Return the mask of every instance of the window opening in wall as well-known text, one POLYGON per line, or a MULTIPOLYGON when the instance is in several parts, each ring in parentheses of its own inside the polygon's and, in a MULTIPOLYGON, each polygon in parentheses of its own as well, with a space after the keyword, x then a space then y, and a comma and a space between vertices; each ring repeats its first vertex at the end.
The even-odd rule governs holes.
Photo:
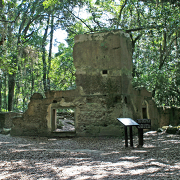
POLYGON ((102 74, 108 74, 108 71, 106 70, 102 70, 102 74))
POLYGON ((147 119, 147 109, 146 108, 142 108, 142 113, 143 119, 147 119))
POLYGON ((127 103, 127 97, 125 95, 124 101, 126 105, 127 103))
POLYGON ((56 116, 55 121, 56 119, 56 125, 57 127, 55 131, 58 132, 64 132, 75 131, 75 110, 72 108, 66 108, 64 109, 56 109, 56 116))

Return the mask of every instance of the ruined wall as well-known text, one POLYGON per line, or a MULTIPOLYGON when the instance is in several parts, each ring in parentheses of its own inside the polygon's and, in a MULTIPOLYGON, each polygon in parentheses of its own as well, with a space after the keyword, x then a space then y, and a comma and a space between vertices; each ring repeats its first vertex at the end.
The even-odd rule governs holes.
POLYGON ((76 83, 77 89, 70 91, 53 91, 46 93, 46 98, 43 99, 40 94, 33 95, 26 111, 20 119, 20 117, 13 119, 14 126, 11 133, 13 135, 33 135, 31 134, 48 135, 56 128, 56 123, 52 122, 52 121, 56 108, 73 107, 75 108, 75 121, 76 135, 83 136, 89 135, 93 136, 110 135, 118 135, 124 132, 117 121, 116 117, 129 117, 133 118, 133 106, 128 106, 131 104, 130 93, 132 91, 131 82, 132 63, 131 46, 130 40, 128 35, 119 31, 117 32, 100 33, 96 34, 81 35, 75 36, 75 44, 73 53, 74 59, 74 64, 76 68, 76 83))
POLYGON ((84 92, 85 104, 78 107, 78 112, 77 121, 78 125, 76 131, 78 135, 102 136, 105 135, 120 135, 123 133, 123 129, 117 120, 117 117, 129 117, 133 118, 133 114, 132 109, 128 104, 130 104, 130 100, 129 95, 132 89, 131 85, 132 59, 132 51, 129 36, 123 32, 117 31, 119 32, 113 32, 92 34, 78 35, 75 38, 75 44, 73 52, 74 62, 76 69, 76 86, 82 88, 84 92))
POLYGON ((78 90, 64 91, 51 91, 46 93, 46 98, 42 98, 44 97, 39 93, 36 93, 31 97, 30 102, 28 105, 28 108, 26 112, 20 117, 15 117, 13 120, 14 127, 12 128, 11 133, 12 136, 31 135, 46 136, 50 136, 51 132, 54 131, 54 126, 55 122, 51 122, 52 120, 52 113, 53 109, 56 109, 56 107, 68 107, 75 106, 72 104, 76 104, 76 98, 80 100, 82 99, 78 98, 81 91, 77 89, 78 90))
POLYGON ((76 89, 67 91, 50 91, 46 93, 46 98, 43 98, 41 94, 37 93, 32 96, 27 110, 22 117, 18 117, 13 119, 14 126, 11 131, 11 135, 29 135, 50 136, 57 126, 56 123, 56 110, 60 108, 71 108, 75 109, 75 127, 77 136, 120 136, 124 134, 124 128, 117 120, 117 118, 131 118, 135 120, 145 118, 151 119, 153 130, 157 129, 161 123, 162 116, 160 115, 161 111, 157 109, 150 93, 145 89, 133 89, 131 84, 132 78, 132 51, 130 37, 126 34, 120 31, 112 32, 78 35, 75 38, 75 43, 73 52, 74 62, 76 69, 76 89))
POLYGON ((0 128, 12 128, 13 126, 12 118, 13 120, 13 118, 21 115, 21 113, 9 112, 1 112, 0 115, 0 128))
POLYGON ((45 134, 47 130, 46 119, 47 109, 49 102, 47 102, 47 99, 43 99, 43 97, 40 93, 36 93, 31 97, 30 102, 28 105, 28 110, 21 116, 15 117, 13 120, 14 127, 13 127, 11 131, 11 135, 19 135, 17 136, 24 135, 43 135, 45 134))
POLYGON ((130 40, 128 34, 118 31, 119 32, 114 32, 91 34, 79 35, 75 36, 75 44, 73 52, 74 62, 76 69, 76 85, 81 86, 86 94, 94 94, 98 93, 102 94, 111 93, 123 93, 127 94, 131 89, 132 71, 132 50, 130 40))
POLYGON ((177 126, 180 125, 180 108, 176 107, 171 107, 173 108, 167 107, 160 107, 158 108, 159 118, 159 127, 171 125, 173 126, 177 126))

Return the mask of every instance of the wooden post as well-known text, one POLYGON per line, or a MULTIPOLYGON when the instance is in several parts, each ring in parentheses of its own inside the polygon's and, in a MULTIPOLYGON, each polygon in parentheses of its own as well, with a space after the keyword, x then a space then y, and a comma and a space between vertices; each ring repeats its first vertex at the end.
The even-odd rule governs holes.
POLYGON ((130 128, 130 146, 133 147, 133 139, 132 126, 128 127, 130 128))
POLYGON ((128 147, 128 139, 127 126, 124 126, 125 134, 125 147, 128 147))
POLYGON ((57 128, 56 121, 57 121, 56 118, 57 118, 56 115, 56 109, 52 109, 51 112, 52 113, 51 116, 51 131, 57 130, 55 129, 57 128))
POLYGON ((143 145, 143 129, 138 129, 138 133, 139 141, 139 146, 142 147, 143 145))

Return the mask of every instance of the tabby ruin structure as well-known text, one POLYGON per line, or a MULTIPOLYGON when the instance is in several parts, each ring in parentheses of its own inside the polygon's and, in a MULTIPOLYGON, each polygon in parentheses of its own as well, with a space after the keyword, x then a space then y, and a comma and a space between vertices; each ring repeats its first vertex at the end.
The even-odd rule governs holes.
POLYGON ((152 129, 159 127, 159 120, 160 116, 149 92, 144 89, 136 90, 132 88, 132 49, 129 35, 120 31, 115 32, 111 32, 79 35, 75 36, 75 42, 73 54, 74 60, 74 64, 76 68, 76 89, 64 91, 50 91, 46 93, 46 98, 37 93, 32 96, 27 110, 21 117, 17 117, 13 119, 14 126, 11 131, 11 135, 27 135, 52 136, 57 127, 56 120, 57 117, 56 112, 57 109, 73 108, 75 111, 75 130, 74 135, 79 136, 121 136, 124 132, 124 130, 117 120, 117 118, 126 117, 134 119, 147 118, 151 119, 152 123, 152 129))

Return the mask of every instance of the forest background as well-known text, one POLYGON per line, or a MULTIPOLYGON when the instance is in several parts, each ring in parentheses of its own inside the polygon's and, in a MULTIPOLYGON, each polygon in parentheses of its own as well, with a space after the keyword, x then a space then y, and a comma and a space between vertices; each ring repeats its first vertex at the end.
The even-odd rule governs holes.
POLYGON ((121 30, 129 34, 131 38, 133 59, 133 87, 138 88, 144 87, 149 91, 151 91, 154 99, 158 106, 180 106, 180 58, 179 54, 180 50, 180 1, 168 0, 92 0, 0 0, 0 111, 9 111, 24 112, 33 93, 38 92, 44 95, 44 92, 51 90, 67 90, 76 88, 75 81, 75 69, 72 55, 75 35, 87 33, 104 32, 114 30, 121 30), (53 48, 54 32, 58 29, 65 30, 67 33, 66 43, 56 42, 58 49, 58 53, 53 53, 52 48, 53 48), (46 48, 49 43, 49 49, 46 48))

